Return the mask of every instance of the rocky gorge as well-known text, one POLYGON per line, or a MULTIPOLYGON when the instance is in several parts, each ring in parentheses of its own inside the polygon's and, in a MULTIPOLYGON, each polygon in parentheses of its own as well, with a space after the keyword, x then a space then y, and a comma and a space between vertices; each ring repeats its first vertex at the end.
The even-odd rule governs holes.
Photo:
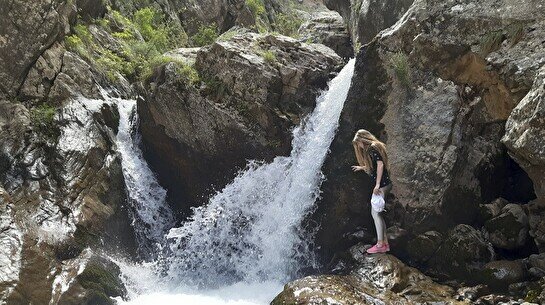
MULTIPOLYGON (((163 261, 194 242, 185 234, 178 245, 171 238, 193 221, 201 232, 223 225, 222 213, 231 217, 228 232, 208 244, 220 249, 205 257, 237 267, 228 277, 253 281, 238 274, 237 254, 262 252, 250 230, 273 217, 289 219, 294 210, 303 216, 292 227, 271 229, 256 239, 275 239, 275 231, 311 239, 310 243, 292 243, 293 251, 281 254, 315 262, 283 279, 284 290, 266 301, 277 304, 513 304, 545 302, 545 124, 545 4, 537 0, 502 1, 498 0, 306 1, 272 0, 238 1, 56 1, 2 1, 0 9, 0 304, 108 304, 128 302, 135 297, 126 262, 163 261), (323 98, 322 91, 353 55, 356 62, 337 130, 313 185, 290 183, 289 190, 310 189, 311 209, 300 211, 291 209, 302 202, 281 202, 279 210, 268 213, 259 185, 282 188, 282 176, 252 174, 297 154, 299 136, 323 98), (393 252, 386 255, 363 255, 367 246, 373 243, 373 226, 367 203, 373 181, 349 170, 355 162, 351 142, 355 130, 367 128, 387 144, 394 187, 385 213, 393 252), (248 176, 267 179, 250 188, 237 189, 251 205, 230 214, 228 191, 248 176), (129 159, 119 138, 127 134, 132 138, 141 157, 129 159), (200 222, 195 216, 224 197, 227 202, 200 222), (152 179, 139 185, 140 196, 134 196, 134 180, 152 179), (135 100, 135 110, 122 103, 135 100), (233 237, 244 243, 231 243, 233 237)), ((172 282, 171 269, 158 269, 167 282, 172 282)))

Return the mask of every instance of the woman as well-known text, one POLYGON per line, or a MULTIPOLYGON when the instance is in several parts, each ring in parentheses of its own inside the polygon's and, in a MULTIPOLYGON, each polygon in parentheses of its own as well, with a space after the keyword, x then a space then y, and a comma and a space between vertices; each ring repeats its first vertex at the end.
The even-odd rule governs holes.
MULTIPOLYGON (((357 131, 353 141, 352 141, 359 166, 352 166, 353 171, 365 171, 376 182, 373 190, 373 201, 377 198, 382 199, 382 205, 384 201, 392 186, 388 173, 388 161, 385 144, 380 141, 367 130, 361 129, 357 131)), ((383 253, 390 250, 386 233, 386 225, 384 220, 380 213, 383 208, 372 206, 371 213, 375 224, 377 235, 377 244, 366 251, 369 253, 383 253)))

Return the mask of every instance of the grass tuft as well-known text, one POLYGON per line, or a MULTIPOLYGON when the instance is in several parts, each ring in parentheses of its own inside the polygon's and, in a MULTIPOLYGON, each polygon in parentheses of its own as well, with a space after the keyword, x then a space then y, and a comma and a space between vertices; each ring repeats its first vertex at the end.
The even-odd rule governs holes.
POLYGON ((410 71, 410 67, 408 57, 405 53, 400 51, 393 54, 390 58, 389 63, 400 83, 406 87, 409 87, 411 83, 410 71))

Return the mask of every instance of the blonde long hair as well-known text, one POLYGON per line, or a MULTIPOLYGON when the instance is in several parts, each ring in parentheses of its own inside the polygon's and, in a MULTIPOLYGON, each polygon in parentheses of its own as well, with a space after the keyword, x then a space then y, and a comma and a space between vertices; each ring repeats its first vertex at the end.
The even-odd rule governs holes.
POLYGON ((389 164, 386 149, 386 145, 375 137, 375 136, 368 131, 364 129, 359 129, 356 133, 352 142, 355 152, 356 157, 359 165, 364 167, 365 171, 369 173, 373 170, 373 164, 370 156, 368 151, 371 146, 376 149, 381 156, 386 169, 389 169, 389 164), (358 143, 363 143, 364 145, 363 149, 358 146, 358 143))

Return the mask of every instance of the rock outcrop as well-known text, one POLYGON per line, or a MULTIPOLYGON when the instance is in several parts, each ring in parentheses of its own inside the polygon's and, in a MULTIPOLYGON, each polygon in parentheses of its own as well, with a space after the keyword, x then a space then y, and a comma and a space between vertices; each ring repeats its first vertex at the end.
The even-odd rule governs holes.
POLYGON ((0 103, 0 137, 2 141, 0 153, 2 160, 1 183, 4 201, 2 205, 2 228, 0 236, 2 243, 2 267, 1 300, 12 304, 25 303, 41 303, 54 298, 51 288, 71 280, 75 275, 73 271, 66 271, 72 261, 84 261, 84 248, 106 242, 109 246, 129 249, 134 246, 132 231, 126 212, 123 208, 125 199, 124 182, 118 154, 115 150, 115 133, 106 123, 106 118, 113 109, 98 102, 82 98, 67 103, 51 117, 35 109, 29 112, 23 104, 4 101, 0 103), (105 226, 106 222, 113 221, 112 225, 105 226))
POLYGON ((320 88, 324 88, 331 75, 340 68, 341 58, 330 49, 322 45, 301 43, 289 37, 243 33, 224 41, 219 41, 198 51, 195 61, 195 68, 185 67, 186 71, 191 70, 198 79, 193 81, 181 75, 174 64, 168 64, 155 73, 145 84, 144 99, 140 99, 138 106, 141 122, 140 128, 150 164, 157 172, 162 183, 167 187, 172 198, 180 204, 179 208, 185 212, 190 206, 203 202, 206 195, 213 191, 210 186, 220 189, 233 178, 234 174, 245 166, 247 159, 270 160, 275 156, 290 153, 291 130, 313 107, 320 88))
POLYGON ((354 45, 358 46, 363 45, 369 42, 382 30, 391 26, 399 20, 415 0, 395 0, 391 1, 375 0, 323 0, 328 8, 339 12, 347 23, 354 45))
POLYGON ((528 217, 521 206, 516 204, 507 204, 500 212, 500 214, 485 222, 485 229, 489 236, 490 241, 495 247, 503 249, 512 250, 524 246, 529 238, 528 232, 529 226, 528 217))
POLYGON ((517 106, 510 115, 506 125, 506 131, 503 141, 509 149, 509 152, 529 175, 533 182, 536 194, 538 198, 531 204, 529 209, 530 215, 530 232, 542 252, 545 251, 545 221, 544 221, 545 209, 545 125, 543 124, 545 116, 545 66, 540 69, 537 77, 531 90, 517 106))
POLYGON ((423 304, 429 302, 439 302, 443 304, 465 304, 454 300, 454 291, 450 287, 438 284, 415 269, 407 266, 393 256, 385 254, 371 255, 360 254, 366 250, 359 246, 355 246, 351 250, 354 267, 348 275, 328 275, 310 276, 288 283, 280 294, 272 301, 270 305, 297 304, 303 305, 320 304, 423 304))
MULTIPOLYGON (((512 255, 521 258, 535 250, 534 241, 543 252, 543 205, 538 203, 543 179, 539 156, 543 147, 539 111, 543 81, 540 70, 545 60, 545 48, 541 37, 545 22, 545 5, 534 1, 511 3, 490 0, 468 3, 460 1, 428 1, 414 1, 407 12, 395 25, 381 32, 357 54, 355 77, 341 119, 339 130, 323 170, 327 178, 323 186, 323 195, 315 215, 321 225, 316 239, 327 262, 333 254, 348 248, 353 242, 338 237, 350 235, 364 227, 373 227, 369 212, 368 200, 372 183, 368 177, 350 172, 350 166, 356 163, 350 143, 355 131, 360 128, 368 129, 387 143, 394 186, 386 214, 387 224, 402 228, 409 241, 395 252, 415 264, 431 267, 447 278, 467 279, 480 274, 484 265, 494 258, 512 255), (452 232, 463 228, 472 236, 478 253, 458 255, 471 270, 445 266, 454 259, 444 252, 463 251, 452 232), (438 251, 420 252, 416 247, 424 243, 438 251), (488 205, 499 197, 509 198, 501 205, 488 205), (437 239, 430 232, 437 232, 444 236, 443 240, 437 239), (481 235, 480 230, 486 222, 487 234, 481 235), (533 200, 537 194, 538 199, 525 206, 519 206, 533 200), (495 252, 487 237, 496 246, 495 252), (481 7, 496 7, 483 11, 481 7), (504 220, 512 224, 505 228, 504 220)), ((337 8, 344 17, 349 13, 342 8, 337 8)))
POLYGON ((340 57, 347 58, 353 57, 354 52, 350 36, 341 16, 337 12, 329 11, 323 11, 311 15, 310 19, 299 28, 300 41, 308 41, 316 43, 321 43, 333 49, 340 57))
POLYGON ((456 227, 447 233, 447 237, 433 256, 429 264, 433 267, 433 270, 438 272, 443 278, 447 278, 452 275, 461 278, 470 280, 471 279, 475 280, 483 265, 493 260, 495 255, 491 245, 484 237, 482 233, 476 230, 470 226, 461 224, 456 227))
POLYGON ((2 3, 0 10, 0 92, 6 96, 15 97, 25 79, 28 72, 41 55, 57 41, 70 31, 70 24, 75 21, 76 13, 76 8, 73 2, 57 0, 47 2, 18 0, 2 3))

